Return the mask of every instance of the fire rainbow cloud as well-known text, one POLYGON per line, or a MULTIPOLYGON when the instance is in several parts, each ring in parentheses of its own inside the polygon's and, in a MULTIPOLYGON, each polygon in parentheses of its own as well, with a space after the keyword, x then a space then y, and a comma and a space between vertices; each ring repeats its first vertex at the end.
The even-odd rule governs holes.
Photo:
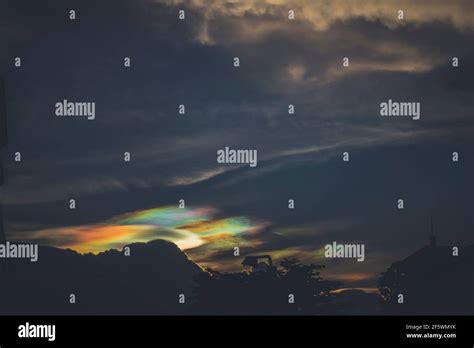
POLYGON ((207 244, 212 244, 213 249, 217 249, 221 246, 226 245, 229 239, 233 240, 242 238, 247 234, 254 234, 266 225, 262 223, 256 223, 245 217, 236 217, 216 218, 218 211, 210 207, 190 208, 179 208, 171 206, 166 206, 145 210, 137 211, 116 216, 102 223, 77 226, 72 226, 28 232, 23 236, 31 242, 62 248, 69 248, 82 253, 98 253, 110 249, 120 249, 125 245, 135 242, 146 242, 156 239, 163 239, 173 242, 182 250, 192 249, 207 244))

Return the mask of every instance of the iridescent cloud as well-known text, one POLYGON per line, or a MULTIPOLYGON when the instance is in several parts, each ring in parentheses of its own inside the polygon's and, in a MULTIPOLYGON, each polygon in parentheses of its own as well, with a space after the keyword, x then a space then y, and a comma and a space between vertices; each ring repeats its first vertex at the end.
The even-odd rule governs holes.
POLYGON ((240 240, 247 234, 251 234, 260 229, 264 225, 243 217, 216 218, 218 211, 210 207, 190 208, 180 208, 167 206, 123 214, 112 218, 102 223, 79 226, 72 226, 41 230, 27 233, 25 238, 31 241, 62 248, 69 248, 84 253, 88 252, 97 253, 113 248, 119 249, 128 244, 135 242, 145 242, 155 239, 164 239, 173 242, 182 250, 192 249, 209 243, 211 249, 217 250, 227 245, 232 241, 240 240))

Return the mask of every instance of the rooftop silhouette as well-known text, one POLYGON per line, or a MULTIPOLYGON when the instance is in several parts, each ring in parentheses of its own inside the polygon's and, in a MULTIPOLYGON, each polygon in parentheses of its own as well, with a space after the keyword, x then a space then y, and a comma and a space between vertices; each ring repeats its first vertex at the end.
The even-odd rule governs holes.
POLYGON ((379 283, 379 289, 383 299, 383 313, 388 314, 411 315, 465 315, 474 313, 473 297, 474 271, 474 245, 464 246, 441 246, 437 244, 435 236, 431 233, 429 245, 423 247, 401 261, 394 262, 381 276, 379 283), (400 303, 400 295, 403 295, 403 303, 400 303))

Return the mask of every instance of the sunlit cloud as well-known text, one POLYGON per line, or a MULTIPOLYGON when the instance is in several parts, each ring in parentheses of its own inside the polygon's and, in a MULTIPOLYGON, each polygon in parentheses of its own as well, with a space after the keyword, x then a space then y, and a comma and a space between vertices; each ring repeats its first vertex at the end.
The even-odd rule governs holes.
MULTIPOLYGON (((365 72, 387 72, 422 73, 430 71, 446 61, 447 57, 439 52, 426 53, 422 45, 406 41, 402 43, 395 37, 385 35, 382 42, 379 36, 366 36, 356 28, 351 31, 351 25, 362 21, 376 25, 383 31, 393 31, 406 28, 418 29, 431 23, 442 24, 460 32, 470 31, 474 29, 474 5, 471 1, 457 0, 450 1, 436 0, 430 1, 429 6, 423 1, 399 0, 370 0, 364 1, 346 0, 210 0, 156 0, 156 2, 181 8, 189 8, 198 15, 195 19, 199 24, 194 27, 194 41, 204 45, 220 46, 235 50, 235 46, 239 45, 239 50, 247 53, 256 49, 264 43, 276 42, 278 37, 286 46, 292 42, 287 49, 296 55, 302 51, 305 57, 314 55, 318 56, 318 71, 309 72, 302 62, 296 64, 292 63, 283 71, 289 81, 310 84, 326 84, 351 74, 365 72), (350 69, 341 69, 340 62, 326 61, 328 57, 322 59, 316 52, 326 52, 328 47, 346 48, 350 52, 357 48, 363 52, 363 57, 354 58, 350 69), (345 26, 347 30, 342 33, 330 30, 337 26, 345 26), (295 19, 290 21, 287 14, 290 10, 294 11, 295 19), (403 20, 399 19, 399 11, 403 11, 403 20), (248 50, 244 49, 245 44, 254 48, 248 50)), ((312 65, 311 60, 304 63, 312 65)))
MULTIPOLYGON (((361 19, 371 22, 379 22, 389 28, 394 28, 410 25, 421 25, 433 22, 441 22, 460 30, 470 29, 474 27, 473 6, 469 0, 454 0, 449 2, 442 0, 432 0, 428 7, 424 1, 400 0, 368 0, 364 1, 350 0, 234 0, 156 0, 156 2, 163 3, 170 6, 187 6, 202 14, 203 20, 202 26, 206 26, 206 34, 201 42, 205 44, 214 43, 215 38, 209 36, 209 24, 223 17, 227 20, 235 18, 258 18, 267 22, 267 27, 260 26, 254 35, 236 35, 240 38, 251 40, 259 39, 264 33, 269 34, 278 29, 274 20, 287 19, 289 10, 293 10, 295 14, 295 19, 306 23, 315 31, 327 31, 333 24, 361 19), (398 10, 403 10, 406 20, 398 20, 398 10)), ((240 31, 247 33, 245 25, 250 23, 240 21, 240 31)))
POLYGON ((302 64, 292 64, 288 66, 287 71, 288 74, 291 80, 297 82, 301 81, 304 77, 306 72, 306 67, 302 64))

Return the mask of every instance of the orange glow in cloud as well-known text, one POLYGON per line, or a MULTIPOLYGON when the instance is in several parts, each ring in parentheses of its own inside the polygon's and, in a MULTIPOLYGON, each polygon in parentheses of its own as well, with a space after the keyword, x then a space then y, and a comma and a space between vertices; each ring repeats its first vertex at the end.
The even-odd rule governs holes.
POLYGON ((214 251, 228 244, 228 239, 240 239, 247 233, 252 233, 264 226, 243 217, 233 217, 214 220, 213 216, 217 211, 211 208, 191 208, 161 207, 123 214, 112 218, 100 224, 56 228, 25 233, 23 237, 33 242, 63 248, 69 248, 82 253, 92 252, 96 253, 111 249, 120 249, 124 246, 136 242, 146 242, 156 239, 163 239, 173 242, 182 250, 192 249, 205 244, 212 244, 214 251))
POLYGON ((98 253, 112 248, 119 249, 128 244, 135 242, 146 242, 155 239, 166 239, 175 243, 183 250, 201 245, 202 241, 190 232, 178 230, 169 231, 157 228, 151 225, 131 225, 119 226, 107 225, 103 226, 99 225, 88 225, 84 226, 60 228, 37 231, 30 234, 29 240, 46 240, 48 245, 63 248, 69 248, 82 253, 98 253))
POLYGON ((371 279, 377 276, 377 274, 371 273, 343 273, 339 274, 330 274, 330 279, 346 282, 352 282, 366 280, 371 279))

